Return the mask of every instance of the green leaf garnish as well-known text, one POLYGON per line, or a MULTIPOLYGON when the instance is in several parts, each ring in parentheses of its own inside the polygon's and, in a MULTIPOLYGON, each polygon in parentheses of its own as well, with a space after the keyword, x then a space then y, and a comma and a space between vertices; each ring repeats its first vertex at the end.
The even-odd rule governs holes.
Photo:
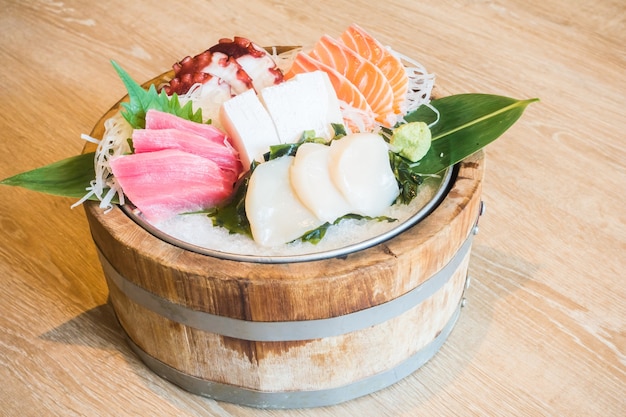
POLYGON ((252 237, 251 228, 245 210, 245 198, 251 174, 251 170, 241 178, 236 185, 236 190, 229 202, 221 206, 209 209, 205 212, 212 221, 213 225, 223 227, 228 230, 230 234, 241 234, 252 237))
POLYGON ((67 197, 82 198, 86 193, 86 188, 95 176, 94 169, 94 152, 70 157, 45 166, 10 177, 0 181, 0 184, 23 187, 35 191, 55 195, 67 197))
POLYGON ((287 155, 294 156, 301 145, 305 143, 311 143, 330 144, 333 140, 337 140, 346 135, 345 125, 332 123, 332 127, 335 135, 329 140, 323 138, 316 135, 314 130, 307 130, 303 132, 299 140, 295 143, 279 144, 270 146, 270 150, 262 156, 266 162, 287 155))
POLYGON ((268 161, 279 158, 283 156, 293 156, 296 154, 297 150, 302 143, 298 142, 299 143, 283 144, 270 146, 270 150, 263 155, 265 161, 268 161))
POLYGON ((395 202, 398 203, 407 204, 411 202, 418 194, 419 187, 425 179, 420 175, 412 170, 412 162, 396 153, 390 151, 389 154, 391 167, 398 182, 400 193, 395 202))
POLYGON ((342 137, 347 135, 347 133, 344 125, 343 124, 331 123, 331 125, 334 131, 334 135, 333 139, 338 139, 342 137))
MULTIPOLYGON (((414 165, 412 171, 421 174, 435 174, 457 163, 481 149, 501 136, 520 117, 527 106, 540 99, 518 100, 502 96, 483 94, 460 94, 433 100, 430 104, 440 113, 440 119, 431 127, 432 143, 427 155, 414 165)), ((430 123, 435 122, 436 116, 428 106, 422 106, 405 117, 406 122, 419 121, 430 123)))
POLYGON ((130 101, 121 103, 122 109, 121 114, 129 123, 132 127, 141 129, 145 127, 145 119, 146 113, 149 109, 153 109, 173 114, 191 121, 202 123, 202 115, 201 108, 194 112, 192 106, 192 102, 188 101, 185 105, 181 106, 178 95, 174 94, 170 97, 163 91, 158 93, 154 84, 150 85, 147 91, 141 85, 134 81, 131 76, 114 61, 110 61, 126 87, 130 101))
POLYGON ((398 220, 396 219, 385 216, 369 217, 371 216, 364 216, 356 214, 348 214, 338 218, 332 223, 327 222, 317 228, 307 232, 302 236, 294 241, 294 242, 299 240, 303 242, 308 242, 313 244, 317 244, 323 239, 327 232, 330 227, 337 225, 344 220, 350 219, 361 220, 370 220, 381 221, 394 222, 398 220))

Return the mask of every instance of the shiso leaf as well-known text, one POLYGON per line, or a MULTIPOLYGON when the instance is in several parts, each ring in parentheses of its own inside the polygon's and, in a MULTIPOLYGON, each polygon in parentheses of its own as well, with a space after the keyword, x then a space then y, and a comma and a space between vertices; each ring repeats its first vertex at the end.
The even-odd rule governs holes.
MULTIPOLYGON (((432 141, 430 149, 424 158, 412 166, 411 170, 418 174, 427 175, 436 174, 457 163, 481 149, 498 138, 516 122, 528 105, 539 100, 538 98, 519 100, 502 96, 483 94, 459 94, 445 97, 431 101, 431 105, 439 112, 439 120, 431 128, 432 141)), ((404 117, 407 122, 423 121, 429 124, 435 121, 437 115, 427 106, 422 106, 404 117)))
POLYGON ((177 94, 173 94, 170 98, 164 91, 158 93, 154 84, 151 84, 147 90, 139 84, 122 68, 115 61, 111 61, 112 64, 126 88, 128 93, 129 98, 128 102, 121 103, 122 109, 121 114, 129 123, 133 128, 140 129, 145 128, 145 117, 148 110, 153 109, 173 114, 191 121, 202 123, 202 113, 200 108, 194 113, 191 100, 181 106, 180 101, 177 94))

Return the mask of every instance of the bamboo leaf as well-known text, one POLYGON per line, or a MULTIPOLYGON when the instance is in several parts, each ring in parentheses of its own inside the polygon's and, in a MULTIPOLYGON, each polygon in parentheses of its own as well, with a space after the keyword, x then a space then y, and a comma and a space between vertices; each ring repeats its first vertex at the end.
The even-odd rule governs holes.
MULTIPOLYGON (((414 172, 421 174, 435 174, 473 154, 498 138, 515 123, 528 105, 539 99, 517 100, 512 98, 494 95, 482 94, 459 94, 431 101, 431 105, 439 112, 440 117, 436 124, 431 127, 432 141, 430 149, 424 158, 412 168, 414 172)), ((405 117, 407 122, 420 121, 431 123, 436 120, 436 115, 428 106, 423 106, 405 117)))
POLYGON ((5 185, 16 186, 44 193, 67 197, 82 198, 86 193, 86 188, 95 176, 94 169, 94 153, 86 153, 75 156, 4 179, 0 183, 5 185))

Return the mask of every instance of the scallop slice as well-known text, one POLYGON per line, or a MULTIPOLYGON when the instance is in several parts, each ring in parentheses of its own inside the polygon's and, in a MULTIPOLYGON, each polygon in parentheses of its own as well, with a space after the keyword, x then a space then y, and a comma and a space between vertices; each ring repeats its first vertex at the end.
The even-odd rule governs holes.
POLYGON ((358 133, 346 136, 339 140, 333 141, 330 147, 329 166, 332 181, 352 207, 351 213, 374 217, 380 215, 392 204, 399 194, 399 187, 390 165, 387 145, 380 135, 372 133, 358 133))
POLYGON ((289 177, 289 170, 294 158, 290 156, 285 156, 261 164, 255 168, 251 176, 245 201, 245 207, 254 240, 262 246, 273 246, 283 244, 295 240, 307 232, 316 228, 323 224, 318 218, 301 203, 293 191, 289 177))
POLYGON ((336 187, 331 179, 329 169, 330 147, 319 143, 304 143, 299 147, 290 170, 290 180, 296 195, 305 206, 323 222, 332 222, 338 218, 350 212, 351 207, 336 187))

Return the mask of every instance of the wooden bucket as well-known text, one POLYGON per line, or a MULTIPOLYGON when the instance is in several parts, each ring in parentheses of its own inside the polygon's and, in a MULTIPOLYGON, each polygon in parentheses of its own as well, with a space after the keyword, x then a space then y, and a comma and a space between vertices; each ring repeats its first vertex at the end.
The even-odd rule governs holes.
MULTIPOLYGON (((94 201, 85 204, 86 214, 110 292, 110 301, 132 348, 149 368, 157 374, 191 392, 223 401, 263 408, 298 408, 331 405, 371 393, 392 384, 417 370, 439 350, 454 326, 462 307, 472 238, 482 206, 480 197, 484 165, 483 153, 479 152, 457 165, 451 187, 442 201, 430 215, 416 225, 385 242, 341 257, 297 263, 259 263, 222 259, 186 250, 157 238, 136 223, 117 207, 105 214, 94 201)), ((91 134, 101 138, 102 120, 91 134)))

